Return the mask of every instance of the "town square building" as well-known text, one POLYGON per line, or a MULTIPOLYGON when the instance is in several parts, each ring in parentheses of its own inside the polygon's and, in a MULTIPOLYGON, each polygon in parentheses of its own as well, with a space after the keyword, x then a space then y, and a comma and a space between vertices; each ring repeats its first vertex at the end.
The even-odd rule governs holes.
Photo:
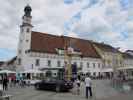
POLYGON ((77 38, 70 37, 66 36, 61 36, 53 35, 46 33, 33 31, 32 28, 33 28, 32 21, 31 11, 33 10, 31 8, 28 4, 24 9, 24 15, 22 18, 22 23, 20 27, 20 31, 18 47, 17 58, 16 71, 19 72, 30 70, 40 70, 44 72, 45 73, 49 71, 51 71, 53 76, 57 76, 58 70, 66 67, 66 63, 68 63, 67 57, 65 54, 66 50, 71 49, 71 53, 74 55, 71 55, 71 64, 73 64, 77 65, 78 71, 84 74, 89 73, 93 76, 99 76, 105 74, 112 76, 114 71, 124 66, 123 57, 120 51, 117 49, 109 45, 102 43, 98 43, 93 41, 77 38))

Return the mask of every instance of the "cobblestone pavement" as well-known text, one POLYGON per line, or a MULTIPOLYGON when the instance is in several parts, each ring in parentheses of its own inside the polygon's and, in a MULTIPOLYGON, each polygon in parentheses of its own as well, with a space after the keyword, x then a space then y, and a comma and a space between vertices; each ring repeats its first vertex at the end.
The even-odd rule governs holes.
MULTIPOLYGON (((85 98, 85 94, 84 83, 82 83, 81 88, 80 95, 75 95, 74 88, 71 92, 63 93, 59 93, 48 91, 39 91, 34 89, 34 87, 30 87, 20 88, 21 87, 9 88, 9 90, 5 92, 7 93, 5 94, 10 94, 14 96, 10 99, 13 100, 86 100, 85 98)), ((97 80, 93 81, 93 98, 88 98, 91 100, 133 100, 133 92, 125 92, 125 93, 117 91, 113 88, 110 86, 109 81, 105 80, 97 80)))

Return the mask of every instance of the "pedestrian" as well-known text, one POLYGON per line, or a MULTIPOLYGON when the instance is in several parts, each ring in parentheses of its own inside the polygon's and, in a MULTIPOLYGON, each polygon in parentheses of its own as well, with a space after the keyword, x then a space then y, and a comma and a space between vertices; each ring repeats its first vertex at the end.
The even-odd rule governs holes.
POLYGON ((3 83, 3 90, 7 90, 8 88, 8 81, 7 76, 4 76, 3 83))
POLYGON ((88 100, 88 91, 90 95, 91 98, 92 96, 92 81, 90 77, 89 76, 91 75, 87 74, 85 80, 86 93, 86 97, 88 100))
POLYGON ((0 84, 2 84, 2 76, 0 74, 0 84))
POLYGON ((9 82, 9 86, 12 87, 12 78, 10 77, 8 78, 9 82))
POLYGON ((76 80, 76 85, 77 95, 81 94, 80 93, 80 81, 78 77, 76 80))

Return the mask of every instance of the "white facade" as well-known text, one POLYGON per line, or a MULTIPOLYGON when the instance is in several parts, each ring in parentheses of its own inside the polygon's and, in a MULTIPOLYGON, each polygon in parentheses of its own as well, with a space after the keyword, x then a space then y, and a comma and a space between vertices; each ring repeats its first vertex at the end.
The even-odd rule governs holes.
MULTIPOLYGON (((20 28, 20 34, 18 47, 17 62, 17 71, 24 71, 32 69, 40 70, 45 69, 56 69, 63 68, 64 64, 64 56, 56 54, 41 53, 37 52, 28 52, 29 49, 30 51, 31 43, 31 35, 32 29, 31 18, 33 17, 24 15, 22 19, 23 21, 23 22, 20 28), (49 64, 50 63, 52 64, 49 64)), ((102 66, 102 62, 100 58, 83 57, 83 58, 78 57, 74 57, 73 56, 71 64, 76 63, 78 67, 78 68, 82 69, 79 71, 85 73, 89 72, 92 74, 90 75, 98 76, 100 74, 102 66)), ((56 75, 57 71, 57 70, 52 70, 55 76, 56 75)))
MULTIPOLYGON (((64 67, 64 61, 67 61, 65 60, 64 60, 64 56, 53 54, 39 53, 35 53, 31 52, 33 53, 28 53, 27 55, 22 58, 21 58, 23 63, 22 64, 22 65, 18 67, 22 67, 20 71, 23 69, 24 70, 36 69, 36 70, 51 69, 59 69, 64 67), (37 61, 37 59, 39 63, 40 64, 36 65, 37 61), (50 60, 51 64, 49 65, 48 63, 50 60), (58 63, 59 61, 60 63, 60 64, 58 63)), ((76 63, 77 67, 81 69, 80 72, 86 73, 90 72, 91 74, 92 75, 97 76, 99 75, 99 71, 100 73, 102 68, 102 63, 100 59, 90 58, 89 57, 87 58, 73 57, 71 62, 72 64, 76 63)), ((54 74, 58 72, 56 70, 52 70, 54 74)), ((46 70, 44 70, 45 73, 46 70)))
POLYGON ((124 68, 127 69, 133 69, 133 59, 124 59, 124 68))

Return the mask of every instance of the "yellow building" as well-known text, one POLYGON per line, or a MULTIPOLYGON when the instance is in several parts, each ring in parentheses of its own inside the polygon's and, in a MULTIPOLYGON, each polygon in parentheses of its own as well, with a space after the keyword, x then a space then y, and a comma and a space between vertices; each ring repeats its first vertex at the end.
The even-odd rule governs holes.
POLYGON ((102 64, 102 69, 101 69, 104 76, 108 77, 112 77, 114 72, 115 73, 116 73, 118 68, 121 67, 123 67, 124 66, 123 61, 122 53, 117 49, 107 44, 101 43, 97 43, 93 42, 93 46, 94 46, 96 50, 99 54, 101 57, 103 65, 102 64))

